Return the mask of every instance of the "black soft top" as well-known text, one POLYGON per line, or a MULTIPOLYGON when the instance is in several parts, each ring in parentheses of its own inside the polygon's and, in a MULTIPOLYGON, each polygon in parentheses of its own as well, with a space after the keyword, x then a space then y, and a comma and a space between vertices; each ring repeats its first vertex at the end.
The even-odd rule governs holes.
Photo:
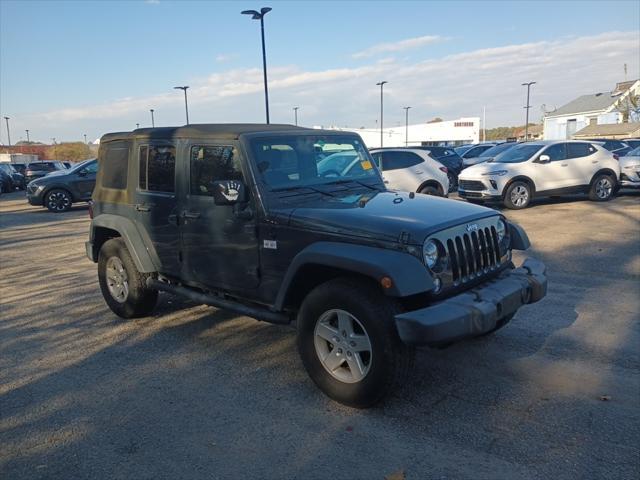
POLYGON ((193 124, 177 127, 140 128, 129 132, 121 132, 109 133, 102 136, 100 141, 101 143, 119 140, 142 139, 200 138, 209 136, 217 138, 230 139, 237 139, 241 134, 256 133, 266 133, 287 132, 296 133, 305 132, 319 134, 336 133, 332 131, 326 131, 302 127, 286 124, 250 124, 193 124))

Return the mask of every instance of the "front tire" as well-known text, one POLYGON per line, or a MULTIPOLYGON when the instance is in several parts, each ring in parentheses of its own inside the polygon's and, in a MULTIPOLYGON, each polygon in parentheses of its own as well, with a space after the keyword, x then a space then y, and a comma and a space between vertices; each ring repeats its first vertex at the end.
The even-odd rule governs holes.
POLYGON ((504 204, 507 208, 516 210, 525 208, 529 205, 531 200, 532 190, 528 183, 520 181, 516 181, 510 185, 507 189, 504 200, 504 204))
POLYGON ((46 194, 45 199, 45 205, 49 211, 56 213, 60 213, 68 211, 71 207, 72 203, 72 199, 71 194, 67 191, 63 189, 54 189, 46 194))
POLYGON ((615 192, 617 183, 610 175, 604 174, 599 174, 594 178, 589 191, 589 199, 593 201, 599 201, 601 202, 610 200, 613 196, 615 192))
POLYGON ((148 316, 154 309, 157 301, 158 291, 147 287, 146 280, 152 275, 139 272, 123 240, 119 238, 106 241, 100 250, 98 262, 98 275, 100 287, 104 298, 110 309, 117 315, 125 319, 148 316))
POLYGON ((339 403, 358 408, 367 408, 380 401, 409 376, 413 363, 414 349, 401 343, 395 328, 394 317, 396 310, 392 301, 385 297, 371 284, 350 278, 339 278, 325 283, 317 287, 305 298, 298 316, 297 344, 302 361, 311 379, 325 394, 339 403))

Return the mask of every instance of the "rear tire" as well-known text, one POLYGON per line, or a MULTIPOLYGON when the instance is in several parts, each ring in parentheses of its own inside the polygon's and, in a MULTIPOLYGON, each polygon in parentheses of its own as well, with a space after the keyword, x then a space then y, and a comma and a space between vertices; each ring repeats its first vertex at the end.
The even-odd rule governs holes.
POLYGON ((123 240, 119 238, 106 241, 100 250, 98 262, 98 275, 100 287, 104 298, 110 309, 117 315, 125 319, 148 316, 154 310, 158 296, 158 291, 147 287, 146 281, 152 274, 139 272, 123 240))
POLYGON ((367 408, 380 401, 409 377, 413 365, 414 349, 405 345, 400 340, 394 324, 395 304, 370 283, 351 278, 339 278, 322 284, 309 293, 304 300, 298 315, 297 343, 300 356, 307 372, 316 385, 328 396, 339 403, 358 408, 367 408))
POLYGON ((71 194, 67 191, 63 189, 54 189, 49 192, 45 195, 44 203, 48 210, 55 213, 60 213, 68 211, 71 207, 72 203, 72 199, 71 194))
POLYGON ((598 174, 593 180, 588 195, 590 200, 602 202, 610 200, 613 196, 616 190, 616 186, 617 182, 610 175, 604 174, 598 174))
POLYGON ((507 208, 516 210, 525 208, 529 205, 531 200, 532 190, 528 183, 520 181, 516 181, 507 188, 504 200, 504 204, 507 208))

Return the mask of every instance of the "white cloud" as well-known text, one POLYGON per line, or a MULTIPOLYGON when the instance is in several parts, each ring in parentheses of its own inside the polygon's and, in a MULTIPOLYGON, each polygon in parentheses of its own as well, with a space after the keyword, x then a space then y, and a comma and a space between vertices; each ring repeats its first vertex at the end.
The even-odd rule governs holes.
MULTIPOLYGON (((389 82, 385 87, 385 125, 391 126, 404 121, 402 106, 410 105, 412 122, 426 121, 434 117, 455 118, 462 116, 479 116, 483 105, 487 107, 487 126, 523 124, 524 120, 525 89, 520 84, 526 81, 536 81, 531 97, 533 121, 539 120, 541 104, 550 109, 568 102, 579 95, 612 89, 616 82, 624 79, 623 64, 628 63, 629 78, 640 77, 639 32, 611 32, 595 35, 481 49, 418 62, 389 59, 351 68, 331 68, 315 71, 304 70, 294 65, 269 67, 269 82, 271 117, 274 122, 293 122, 292 106, 300 105, 299 118, 302 125, 375 126, 379 109, 379 88, 374 84, 382 79, 389 82)), ((134 128, 136 121, 145 126, 149 118, 149 108, 156 109, 156 125, 176 125, 184 122, 183 96, 173 92, 134 98, 125 98, 97 104, 23 116, 21 120, 16 119, 15 128, 51 132, 47 135, 63 138, 71 132, 87 132, 92 137, 104 132, 134 128)), ((189 92, 190 119, 194 122, 259 122, 264 120, 263 80, 261 68, 223 70, 192 83, 189 92)))
POLYGON ((237 55, 235 54, 220 54, 215 57, 216 62, 222 63, 225 62, 229 61, 235 58, 236 58, 237 55))
POLYGON ((434 35, 430 35, 407 39, 395 42, 385 43, 378 44, 356 53, 352 54, 352 58, 363 58, 385 53, 393 52, 397 52, 420 47, 448 40, 448 38, 434 35))

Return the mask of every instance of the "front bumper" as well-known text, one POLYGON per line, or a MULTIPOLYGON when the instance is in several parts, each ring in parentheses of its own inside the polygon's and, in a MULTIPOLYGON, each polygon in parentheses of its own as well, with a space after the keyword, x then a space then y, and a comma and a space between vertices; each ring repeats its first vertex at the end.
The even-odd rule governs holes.
POLYGON ((500 194, 496 194, 486 191, 475 191, 465 190, 458 188, 458 196, 462 198, 489 200, 499 201, 502 200, 502 196, 500 194))
POLYGON ((488 332, 508 321, 521 306, 539 301, 546 295, 547 286, 546 267, 542 262, 532 259, 526 259, 520 268, 505 270, 497 278, 434 305, 417 310, 396 315, 395 322, 400 338, 404 343, 412 345, 426 345, 437 346, 480 335, 488 332))
POLYGON ((43 197, 44 188, 34 188, 28 185, 27 187, 26 194, 27 200, 30 205, 37 206, 44 206, 44 195, 43 197))

